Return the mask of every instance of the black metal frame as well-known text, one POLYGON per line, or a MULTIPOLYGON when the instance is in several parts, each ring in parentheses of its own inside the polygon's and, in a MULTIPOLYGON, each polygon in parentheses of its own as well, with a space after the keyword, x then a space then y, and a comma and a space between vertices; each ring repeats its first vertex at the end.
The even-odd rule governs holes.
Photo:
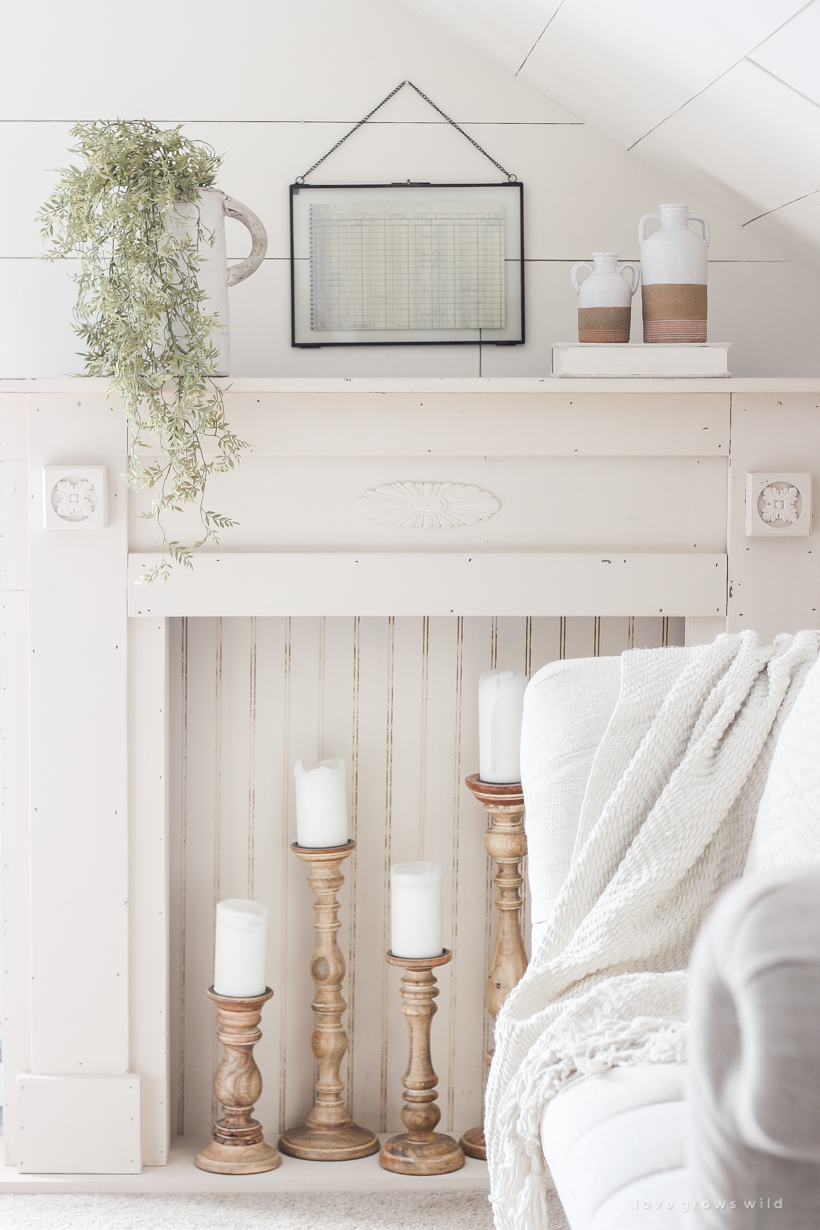
POLYGON ((454 183, 407 183, 397 182, 386 184, 318 184, 292 183, 289 189, 291 292, 291 347, 312 349, 327 346, 382 346, 495 345, 504 346, 525 344, 525 278, 523 182, 517 181, 510 182, 454 183), (453 188, 458 189, 491 187, 519 190, 521 331, 520 338, 497 341, 478 338, 473 340, 412 341, 302 342, 295 341, 295 271, 293 202, 296 195, 305 190, 381 188, 453 188))

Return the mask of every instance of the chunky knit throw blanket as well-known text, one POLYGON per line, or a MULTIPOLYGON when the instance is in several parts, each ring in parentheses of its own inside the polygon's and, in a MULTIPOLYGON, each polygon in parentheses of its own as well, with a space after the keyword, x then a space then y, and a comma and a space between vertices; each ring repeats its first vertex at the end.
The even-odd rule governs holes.
POLYGON ((756 811, 780 726, 820 650, 820 632, 778 637, 774 646, 763 646, 754 632, 720 636, 712 645, 685 649, 631 651, 623 655, 620 699, 597 753, 584 800, 571 871, 557 901, 542 944, 497 1018, 494 1057, 487 1087, 485 1125, 495 1223, 499 1230, 547 1230, 546 1170, 540 1144, 540 1121, 545 1105, 568 1082, 624 1064, 683 1061, 686 1041, 686 968, 692 944, 706 912, 724 887, 742 874, 756 811))

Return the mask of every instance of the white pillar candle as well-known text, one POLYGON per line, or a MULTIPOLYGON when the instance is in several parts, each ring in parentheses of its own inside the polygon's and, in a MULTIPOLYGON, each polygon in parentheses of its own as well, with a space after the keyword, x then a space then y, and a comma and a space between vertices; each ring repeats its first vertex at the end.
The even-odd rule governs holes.
POLYGON ((393 955, 410 958, 438 957, 443 952, 441 895, 442 873, 440 865, 429 862, 408 862, 393 865, 391 869, 391 951, 393 955))
POLYGON ((239 999, 263 994, 266 989, 266 939, 268 920, 267 908, 253 901, 242 899, 228 899, 217 904, 216 917, 214 991, 218 994, 239 999))
POLYGON ((313 765, 297 761, 294 768, 296 794, 297 836, 298 845, 310 848, 324 848, 345 845, 348 841, 348 828, 345 765, 342 759, 329 759, 313 765))
POLYGON ((481 780, 492 783, 515 783, 520 781, 520 748, 524 693, 528 678, 520 671, 509 668, 505 670, 492 670, 482 673, 479 680, 479 776, 481 780))

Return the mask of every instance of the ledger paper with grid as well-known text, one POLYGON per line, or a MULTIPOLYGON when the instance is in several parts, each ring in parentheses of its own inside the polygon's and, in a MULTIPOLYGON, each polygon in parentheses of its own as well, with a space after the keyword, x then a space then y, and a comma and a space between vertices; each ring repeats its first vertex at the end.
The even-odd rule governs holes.
POLYGON ((310 206, 311 275, 311 329, 344 331, 498 329, 505 328, 505 215, 501 207, 476 203, 441 203, 426 205, 319 204, 310 206))

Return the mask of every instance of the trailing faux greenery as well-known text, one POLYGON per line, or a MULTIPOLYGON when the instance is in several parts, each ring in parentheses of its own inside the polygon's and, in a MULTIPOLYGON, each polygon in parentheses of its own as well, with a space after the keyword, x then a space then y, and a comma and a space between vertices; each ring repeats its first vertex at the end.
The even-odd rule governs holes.
POLYGON ((139 579, 144 582, 169 575, 169 558, 191 568, 192 551, 209 541, 217 544, 219 532, 235 523, 204 506, 207 476, 234 468, 245 445, 227 426, 221 389, 210 378, 218 357, 211 336, 218 317, 203 313, 205 295, 198 285, 198 242, 214 240, 200 225, 174 224, 175 203, 195 201, 199 189, 213 185, 221 160, 212 149, 181 136, 180 127, 164 130, 144 120, 79 123, 70 132, 77 142, 70 152, 82 156, 85 166, 62 169, 60 183, 40 214, 47 260, 75 256, 80 260, 75 328, 87 348, 83 356, 87 374, 110 377, 124 404, 129 430, 129 452, 126 480, 135 490, 151 490, 151 510, 144 515, 157 519, 163 535, 162 563, 139 579), (199 508, 203 537, 188 546, 168 538, 162 517, 194 502, 199 508), (162 458, 146 463, 138 454, 151 436, 162 458))

